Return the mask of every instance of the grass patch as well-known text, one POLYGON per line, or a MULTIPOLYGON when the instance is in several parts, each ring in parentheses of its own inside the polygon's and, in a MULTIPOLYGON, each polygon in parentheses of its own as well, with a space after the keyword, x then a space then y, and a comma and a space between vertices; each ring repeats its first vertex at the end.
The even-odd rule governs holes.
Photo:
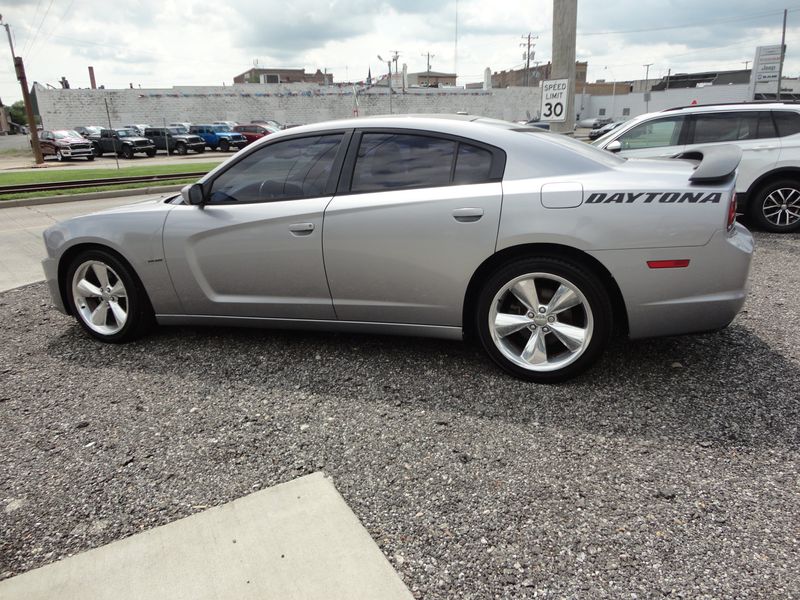
MULTIPOLYGON (((221 161, 180 164, 160 165, 145 165, 119 169, 113 168, 106 169, 102 168, 84 169, 68 168, 44 168, 34 171, 6 172, 0 174, 0 185, 15 185, 39 183, 62 182, 89 179, 102 179, 131 176, 159 175, 176 173, 189 172, 205 173, 220 164, 221 161)), ((109 186, 102 189, 114 189, 109 186)))
POLYGON ((66 190, 50 191, 29 192, 10 194, 0 196, 0 203, 4 201, 31 198, 80 194, 94 192, 113 190, 122 190, 144 188, 152 187, 162 185, 184 185, 197 181, 197 178, 190 178, 160 183, 158 182, 149 182, 103 186, 85 187, 66 190))

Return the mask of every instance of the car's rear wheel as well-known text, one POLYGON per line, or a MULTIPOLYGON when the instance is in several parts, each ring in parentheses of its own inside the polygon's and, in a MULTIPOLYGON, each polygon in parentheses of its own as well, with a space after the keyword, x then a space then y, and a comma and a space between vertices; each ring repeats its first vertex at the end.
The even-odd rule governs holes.
POLYGON ((145 332, 152 322, 152 310, 145 294, 129 266, 111 253, 101 250, 89 250, 78 255, 69 265, 64 283, 67 287, 67 299, 72 313, 84 330, 92 336, 105 342, 116 343, 130 341, 145 332))
POLYGON ((95 157, 92 153, 92 155, 89 155, 86 157, 87 161, 92 161, 96 158, 95 157))
POLYGON ((750 208, 750 216, 758 226, 768 231, 780 233, 792 232, 800 229, 800 180, 785 179, 773 182, 760 189, 756 194, 750 208))
POLYGON ((563 381, 589 368, 600 356, 607 345, 612 331, 613 313, 609 297, 598 277, 578 263, 551 257, 519 259, 500 268, 483 285, 477 303, 476 328, 481 344, 493 360, 506 371, 526 380, 542 383, 563 381))
POLYGON ((198 153, 204 153, 205 151, 205 147, 200 147, 196 149, 197 154, 198 153))
POLYGON ((230 144, 228 140, 222 140, 220 143, 220 150, 223 152, 228 152, 230 149, 230 144))
POLYGON ((183 143, 178 143, 175 148, 176 153, 179 155, 186 155, 187 153, 187 148, 185 144, 183 143))
POLYGON ((156 150, 148 150, 147 152, 146 150, 146 155, 149 157, 154 157, 156 154, 156 150))

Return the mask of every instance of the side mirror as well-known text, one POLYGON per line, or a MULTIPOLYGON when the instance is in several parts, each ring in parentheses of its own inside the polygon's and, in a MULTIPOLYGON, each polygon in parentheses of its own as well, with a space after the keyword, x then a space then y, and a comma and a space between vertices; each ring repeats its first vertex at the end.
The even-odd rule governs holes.
POLYGON ((203 205, 205 201, 205 196, 202 184, 198 183, 194 183, 186 186, 181 190, 181 194, 185 202, 190 205, 203 205))
POLYGON ((612 141, 606 145, 605 150, 609 151, 610 152, 619 152, 622 148, 621 142, 617 140, 613 140, 615 141, 612 141))

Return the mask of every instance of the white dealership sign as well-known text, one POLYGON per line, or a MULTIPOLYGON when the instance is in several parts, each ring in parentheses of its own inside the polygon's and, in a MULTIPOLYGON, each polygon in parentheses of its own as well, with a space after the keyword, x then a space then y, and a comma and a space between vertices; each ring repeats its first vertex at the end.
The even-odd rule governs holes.
POLYGON ((776 92, 779 72, 782 59, 782 49, 780 45, 758 46, 757 48, 753 63, 753 67, 751 72, 750 89, 751 90, 750 97, 753 98, 756 92, 756 88, 757 84, 762 83, 771 84, 769 90, 758 90, 771 93, 776 92))
POLYGON ((569 87, 569 79, 543 80, 541 99, 540 120, 550 122, 562 122, 566 121, 567 102, 567 95, 569 87))

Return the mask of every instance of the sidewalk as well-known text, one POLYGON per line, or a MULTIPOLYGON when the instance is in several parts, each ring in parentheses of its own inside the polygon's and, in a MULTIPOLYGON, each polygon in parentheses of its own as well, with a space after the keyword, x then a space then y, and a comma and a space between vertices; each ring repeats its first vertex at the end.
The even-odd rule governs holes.
POLYGON ((303 600, 411 600, 412 596, 375 543, 339 494, 330 480, 321 473, 316 473, 247 496, 191 516, 0 582, 0 597, 4 600, 303 600))

